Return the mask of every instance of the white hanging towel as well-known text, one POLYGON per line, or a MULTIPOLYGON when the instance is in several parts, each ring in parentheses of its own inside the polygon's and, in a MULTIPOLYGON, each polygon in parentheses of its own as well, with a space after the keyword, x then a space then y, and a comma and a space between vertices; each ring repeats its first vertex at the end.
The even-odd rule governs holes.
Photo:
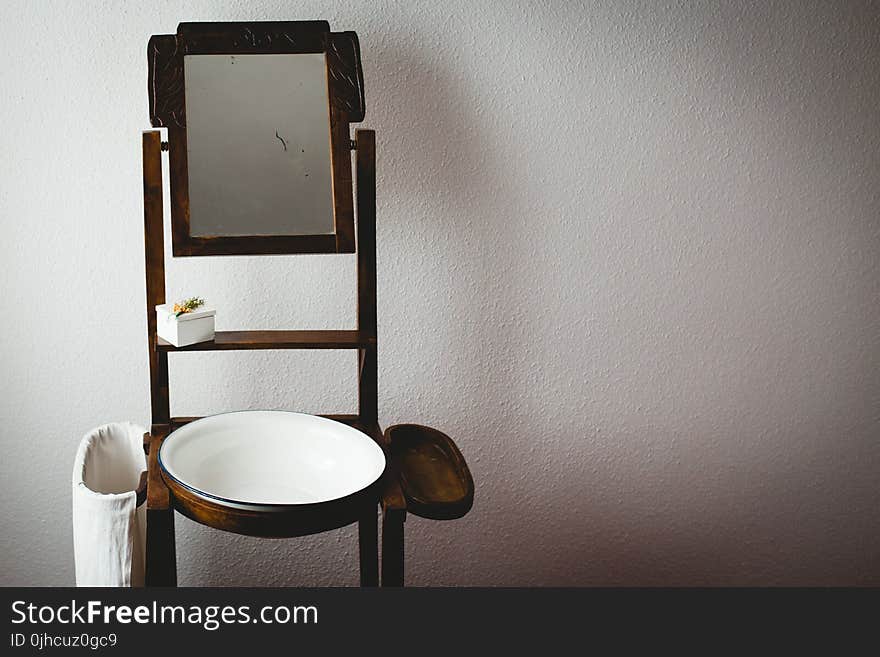
POLYGON ((143 450, 143 437, 145 429, 131 423, 113 423, 96 428, 84 436, 77 451, 73 472, 73 525, 76 586, 142 586, 144 582, 144 564, 146 529, 146 503, 137 508, 136 491, 141 473, 146 470, 146 459, 143 450))

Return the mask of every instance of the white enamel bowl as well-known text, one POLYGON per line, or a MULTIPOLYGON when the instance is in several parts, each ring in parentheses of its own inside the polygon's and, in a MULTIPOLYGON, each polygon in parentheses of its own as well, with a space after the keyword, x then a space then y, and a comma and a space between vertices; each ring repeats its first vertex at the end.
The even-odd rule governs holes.
POLYGON ((271 511, 283 507, 324 504, 348 498, 376 483, 385 469, 385 456, 378 444, 366 434, 340 422, 308 414, 280 411, 242 411, 209 416, 192 422, 174 431, 163 441, 159 453, 159 463, 168 484, 178 484, 197 497, 211 504, 246 511, 271 511))

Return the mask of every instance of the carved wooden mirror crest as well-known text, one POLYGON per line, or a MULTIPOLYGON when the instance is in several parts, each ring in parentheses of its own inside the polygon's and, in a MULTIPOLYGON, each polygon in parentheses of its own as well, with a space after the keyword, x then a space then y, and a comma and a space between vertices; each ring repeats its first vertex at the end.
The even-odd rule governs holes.
POLYGON ((358 39, 354 32, 331 32, 327 21, 298 22, 180 23, 176 35, 153 35, 148 44, 148 91, 152 126, 168 128, 171 198, 172 249, 174 256, 354 252, 355 242, 349 124, 364 120, 363 80, 358 39))

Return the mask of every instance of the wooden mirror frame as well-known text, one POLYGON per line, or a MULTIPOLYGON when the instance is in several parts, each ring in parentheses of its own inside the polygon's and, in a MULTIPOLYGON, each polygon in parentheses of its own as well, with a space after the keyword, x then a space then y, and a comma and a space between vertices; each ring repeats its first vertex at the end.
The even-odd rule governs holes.
POLYGON ((148 87, 150 118, 153 126, 167 128, 170 171, 172 250, 174 256, 330 253, 354 253, 355 238, 352 190, 351 143, 349 124, 363 120, 365 111, 362 69, 357 35, 353 32, 331 32, 327 21, 297 21, 293 22, 248 22, 180 23, 176 35, 153 35, 148 42, 148 87), (299 54, 304 53, 325 53, 328 80, 331 170, 335 233, 314 235, 192 236, 190 230, 184 66, 184 55, 255 54, 299 54))

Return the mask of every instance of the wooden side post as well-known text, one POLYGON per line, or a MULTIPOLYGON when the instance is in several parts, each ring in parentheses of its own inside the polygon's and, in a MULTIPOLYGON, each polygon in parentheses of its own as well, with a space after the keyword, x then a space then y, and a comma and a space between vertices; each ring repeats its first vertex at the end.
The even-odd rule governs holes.
POLYGON ((158 462, 158 449, 170 423, 170 412, 168 382, 168 354, 157 350, 157 334, 155 306, 165 302, 165 287, 161 133, 157 129, 142 133, 143 163, 146 303, 152 425, 148 458, 146 581, 147 586, 176 586, 176 562, 173 514, 169 493, 162 480, 158 462))
MULTIPOLYGON (((357 305, 357 327, 362 336, 368 338, 368 344, 358 350, 358 395, 359 399, 358 416, 360 422, 371 426, 376 424, 378 419, 377 363, 376 339, 377 331, 376 290, 376 215, 375 132, 361 129, 355 132, 356 159, 357 275, 358 286, 357 305)), ((376 508, 374 507, 359 521, 359 549, 361 586, 375 586, 379 585, 378 526, 376 508)))
POLYGON ((358 292, 358 330, 372 341, 359 350, 359 420, 365 424, 375 424, 378 420, 377 355, 376 344, 377 331, 376 216, 376 166, 375 131, 362 129, 356 131, 357 252, 358 292))
MULTIPOLYGON (((375 131, 362 129, 355 132, 356 154, 356 180, 358 291, 358 330, 372 340, 359 351, 358 389, 359 393, 359 420, 365 426, 378 426, 377 316, 376 207, 376 154, 375 131)), ((382 555, 381 586, 403 586, 403 524, 406 512, 395 481, 389 481, 388 491, 382 497, 382 555)), ((369 519, 361 520, 362 576, 364 572, 365 535, 376 535, 376 527, 367 526, 369 519)), ((386 477, 393 480, 393 474, 389 469, 386 477)), ((369 558, 374 558, 372 553, 368 553, 369 558)))
POLYGON ((167 424, 170 418, 167 353, 156 350, 157 332, 155 306, 165 303, 165 286, 161 141, 161 134, 159 130, 144 131, 142 136, 143 148, 144 222, 148 354, 149 359, 152 424, 167 424))

